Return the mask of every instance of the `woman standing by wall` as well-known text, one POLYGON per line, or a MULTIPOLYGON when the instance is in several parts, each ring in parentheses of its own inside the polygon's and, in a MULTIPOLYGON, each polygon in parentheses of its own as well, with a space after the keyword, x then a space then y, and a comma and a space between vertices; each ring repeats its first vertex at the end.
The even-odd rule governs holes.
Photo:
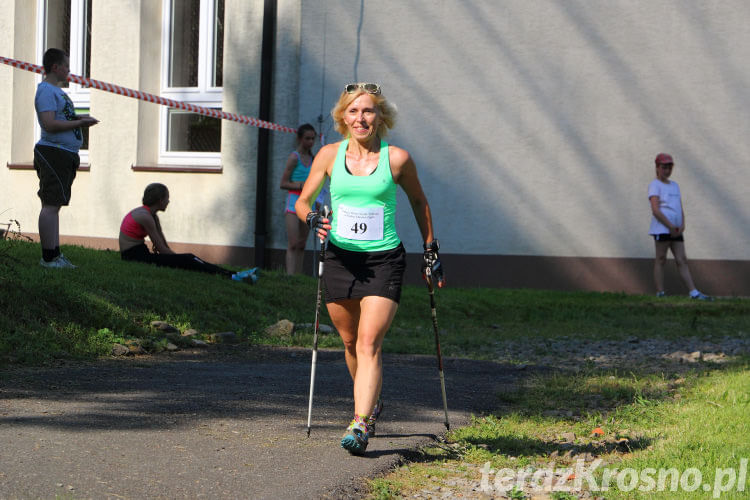
POLYGON ((309 233, 309 229, 306 224, 298 219, 294 207, 305 181, 309 175, 314 156, 312 150, 316 136, 315 128, 311 125, 306 123, 297 128, 297 147, 288 157, 279 188, 288 190, 285 206, 285 218, 288 240, 285 262, 287 275, 302 273, 304 252, 306 243, 309 233))

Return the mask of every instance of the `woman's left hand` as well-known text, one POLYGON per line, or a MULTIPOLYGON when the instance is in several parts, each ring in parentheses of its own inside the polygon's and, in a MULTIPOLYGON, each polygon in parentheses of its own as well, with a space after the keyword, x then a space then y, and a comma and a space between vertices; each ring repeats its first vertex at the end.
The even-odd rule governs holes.
POLYGON ((439 247, 436 240, 433 244, 425 248, 423 255, 422 273, 425 280, 431 279, 437 281, 438 287, 441 288, 445 286, 445 280, 442 263, 441 263, 438 251, 439 247))

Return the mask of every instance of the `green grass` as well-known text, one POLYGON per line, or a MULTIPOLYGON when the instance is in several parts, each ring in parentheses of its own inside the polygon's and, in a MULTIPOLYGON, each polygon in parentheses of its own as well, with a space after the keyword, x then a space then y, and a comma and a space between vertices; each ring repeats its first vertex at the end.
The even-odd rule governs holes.
MULTIPOLYGON (((167 321, 182 329, 193 328, 206 333, 231 330, 250 343, 311 346, 312 332, 302 331, 289 338, 267 338, 263 329, 284 317, 296 323, 313 323, 317 280, 307 276, 288 277, 279 272, 266 272, 256 287, 208 275, 121 261, 117 252, 65 246, 64 253, 80 267, 75 270, 47 270, 38 265, 39 245, 26 242, 2 240, 0 246, 0 360, 34 364, 58 357, 89 358, 107 354, 113 340, 151 337, 150 321, 167 321)), ((498 345, 505 341, 569 337, 581 340, 696 336, 706 338, 743 335, 750 331, 750 301, 735 299, 706 303, 677 298, 658 301, 651 297, 616 294, 554 292, 550 291, 449 288, 437 291, 437 313, 444 355, 492 360, 498 345)), ((384 343, 385 352, 432 353, 435 347, 425 287, 405 286, 400 310, 384 343)), ((328 335, 321 338, 321 347, 340 347, 337 335, 328 335)), ((330 322, 323 307, 322 322, 330 322)))
MULTIPOLYGON (((632 366, 603 370, 590 364, 526 378, 523 386, 498 395, 496 411, 476 417, 472 425, 449 432, 446 443, 423 450, 423 458, 371 483, 373 498, 398 498, 456 476, 479 485, 479 469, 489 462, 491 469, 543 467, 554 458, 560 466, 573 463, 567 452, 603 459, 609 468, 699 468, 706 482, 712 481, 717 468, 737 467, 741 458, 750 456, 748 417, 750 390, 747 357, 724 365, 703 364, 675 368, 632 366), (570 444, 559 437, 572 432, 577 438, 570 444), (605 435, 592 438, 591 431, 600 426, 605 435)), ((263 329, 283 318, 296 323, 313 323, 317 280, 307 276, 286 277, 282 272, 265 271, 255 287, 208 275, 120 261, 119 253, 69 246, 62 250, 80 268, 73 270, 48 270, 39 266, 39 244, 0 239, 0 364, 44 364, 59 358, 92 359, 110 354, 113 342, 137 341, 151 350, 162 348, 166 340, 150 327, 151 320, 164 320, 183 330, 194 327, 206 337, 214 332, 234 331, 244 343, 255 344, 311 346, 312 331, 299 331, 286 338, 268 337, 263 329)), ((495 360, 508 343, 535 344, 538 356, 549 354, 546 343, 564 339, 581 344, 594 340, 660 339, 747 337, 750 331, 750 299, 724 299, 711 303, 673 297, 667 299, 611 293, 570 293, 549 291, 449 288, 435 292, 443 355, 495 360)), ((386 352, 432 354, 435 350, 426 287, 405 286, 398 314, 383 346, 386 352)), ((648 495, 657 498, 701 498, 706 492, 666 492, 648 495)), ((617 490, 616 484, 604 495, 608 498, 634 498, 642 492, 617 490)), ((336 334, 321 336, 320 347, 342 347, 336 334)), ((563 499, 578 498, 575 493, 556 491, 549 498, 563 499)), ((523 499, 524 490, 516 489, 506 496, 523 499)), ((721 498, 739 498, 740 492, 727 492, 721 498)), ((323 307, 321 322, 331 324, 323 307)), ((604 465, 595 474, 600 481, 604 465)))
MULTIPOLYGON (((373 498, 407 498, 427 484, 448 484, 447 479, 462 477, 480 487, 482 466, 494 472, 504 468, 529 470, 575 468, 578 458, 586 459, 583 470, 590 470, 598 488, 603 487, 605 473, 610 477, 608 490, 594 493, 605 498, 709 498, 747 498, 750 484, 738 492, 742 459, 750 459, 750 420, 747 415, 750 410, 750 360, 745 357, 723 367, 707 365, 672 373, 656 372, 637 374, 612 370, 593 370, 574 373, 556 373, 530 378, 524 385, 498 397, 498 412, 475 418, 472 425, 451 431, 447 437, 448 444, 424 449, 422 460, 373 481, 373 498), (689 489, 695 477, 690 469, 700 471, 702 481, 697 491, 688 491, 678 483, 682 477, 689 489), (638 482, 631 485, 632 477, 626 468, 638 474, 638 482), (574 441, 560 439, 566 433, 574 433, 574 441), (597 468, 589 469, 595 459, 603 460, 597 468), (604 436, 593 436, 592 431, 599 427, 604 436), (461 471, 456 464, 475 465, 461 471), (618 474, 622 474, 622 489, 618 487, 618 474), (670 483, 673 476, 677 482, 674 488, 670 483), (446 477, 447 468, 455 471, 446 477), (551 410, 562 410, 560 415, 551 410)), ((582 479, 580 491, 572 481, 552 482, 551 498, 579 498, 591 485, 582 479)), ((528 498, 537 493, 528 486, 504 493, 511 498, 528 498)), ((496 475, 489 474, 488 485, 497 494, 496 475)))
MULTIPOLYGON (((117 252, 92 250, 79 247, 63 247, 64 253, 80 268, 73 270, 48 270, 38 265, 39 245, 30 243, 0 241, 0 245, 10 245, 0 269, 0 360, 32 364, 44 362, 59 357, 90 358, 108 354, 113 341, 127 339, 147 339, 154 336, 149 324, 154 320, 166 321, 181 329, 194 328, 206 334, 233 330, 242 340, 249 342, 309 345, 300 338, 281 339, 263 338, 262 329, 284 317, 295 322, 313 322, 315 298, 315 282, 312 278, 283 276, 279 273, 265 273, 257 287, 231 281, 221 277, 122 261, 117 252)), ((339 345, 335 336, 326 336, 321 345, 339 345)))

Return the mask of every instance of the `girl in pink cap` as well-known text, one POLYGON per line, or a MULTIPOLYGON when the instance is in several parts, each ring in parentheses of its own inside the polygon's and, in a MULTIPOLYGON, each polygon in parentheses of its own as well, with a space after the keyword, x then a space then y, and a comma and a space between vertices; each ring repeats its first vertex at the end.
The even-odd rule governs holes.
POLYGON ((649 184, 648 193, 652 214, 649 232, 653 237, 655 242, 655 254, 654 277, 658 298, 666 295, 664 289, 664 268, 667 258, 667 252, 671 249, 681 277, 688 289, 691 298, 699 300, 713 300, 713 298, 702 293, 695 287, 689 268, 686 255, 683 233, 685 229, 685 219, 679 186, 675 181, 669 180, 674 164, 673 158, 669 154, 661 153, 655 157, 656 178, 649 184))

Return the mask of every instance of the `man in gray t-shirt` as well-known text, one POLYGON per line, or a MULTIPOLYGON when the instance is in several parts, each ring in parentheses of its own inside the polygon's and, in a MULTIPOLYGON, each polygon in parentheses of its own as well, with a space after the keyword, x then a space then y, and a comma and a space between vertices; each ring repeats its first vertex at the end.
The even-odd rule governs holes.
POLYGON ((69 73, 69 59, 67 54, 60 49, 50 48, 44 53, 43 60, 45 77, 38 87, 35 98, 35 108, 41 129, 41 137, 34 149, 34 166, 39 178, 39 195, 42 205, 39 217, 39 231, 42 253, 41 266, 51 268, 72 268, 76 267, 59 251, 59 211, 61 206, 68 206, 70 199, 71 187, 80 163, 78 152, 82 142, 82 127, 90 127, 99 122, 93 117, 76 115, 73 103, 66 93, 60 88, 60 84, 66 81, 69 73))

